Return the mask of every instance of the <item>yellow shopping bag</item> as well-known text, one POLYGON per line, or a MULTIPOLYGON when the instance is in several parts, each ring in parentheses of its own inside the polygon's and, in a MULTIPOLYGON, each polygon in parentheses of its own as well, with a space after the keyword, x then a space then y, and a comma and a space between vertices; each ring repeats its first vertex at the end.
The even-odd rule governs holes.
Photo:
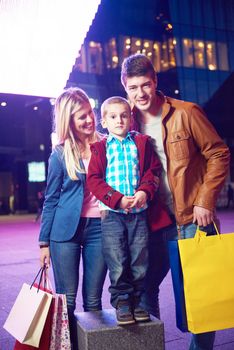
POLYGON ((181 262, 183 274, 185 300, 188 328, 193 333, 200 333, 230 328, 234 327, 234 233, 224 234, 219 234, 216 227, 217 235, 211 236, 206 236, 198 232, 194 238, 181 240, 178 241, 181 262))

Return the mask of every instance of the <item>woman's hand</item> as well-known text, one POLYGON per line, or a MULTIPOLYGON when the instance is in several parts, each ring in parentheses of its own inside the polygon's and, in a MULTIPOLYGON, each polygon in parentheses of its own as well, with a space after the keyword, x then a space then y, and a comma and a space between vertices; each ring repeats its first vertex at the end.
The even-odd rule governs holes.
POLYGON ((41 247, 40 250, 40 265, 42 268, 45 264, 48 269, 50 266, 50 251, 49 246, 47 247, 41 247))

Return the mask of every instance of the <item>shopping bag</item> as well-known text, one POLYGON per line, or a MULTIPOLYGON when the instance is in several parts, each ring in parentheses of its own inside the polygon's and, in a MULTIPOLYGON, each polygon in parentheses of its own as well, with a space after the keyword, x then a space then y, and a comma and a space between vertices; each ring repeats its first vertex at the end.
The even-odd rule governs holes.
POLYGON ((51 329, 50 350, 70 350, 71 348, 70 335, 69 326, 68 313, 67 308, 66 295, 64 294, 60 294, 55 293, 53 294, 52 311, 52 324, 51 329))
MULTIPOLYGON (((24 283, 9 314, 5 322, 3 327, 14 337, 21 343, 30 345, 38 347, 49 310, 52 299, 52 295, 47 292, 42 290, 38 287, 24 283)), ((44 269, 45 268, 41 268, 38 273, 36 278, 40 272, 40 282, 41 280, 44 269)))
POLYGON ((186 311, 185 304, 183 277, 180 258, 178 245, 178 241, 174 240, 176 241, 168 241, 168 248, 170 264, 171 269, 171 273, 173 288, 175 301, 176 323, 177 327, 183 332, 187 332, 188 330, 186 311))
POLYGON ((188 329, 195 334, 200 333, 230 328, 234 327, 234 282, 233 278, 234 274, 234 233, 224 234, 220 234, 217 229, 217 235, 211 236, 196 234, 194 238, 186 239, 178 241, 179 251, 183 275, 185 300, 188 329))
POLYGON ((29 345, 21 343, 17 340, 16 340, 14 348, 14 350, 49 350, 50 344, 51 331, 52 319, 52 303, 51 303, 44 327, 42 333, 39 345, 39 347, 36 347, 29 345))

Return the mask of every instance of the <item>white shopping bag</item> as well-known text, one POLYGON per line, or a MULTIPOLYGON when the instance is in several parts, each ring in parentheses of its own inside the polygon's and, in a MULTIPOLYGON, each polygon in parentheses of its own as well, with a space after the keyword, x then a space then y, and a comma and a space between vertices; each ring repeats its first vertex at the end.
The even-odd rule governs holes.
POLYGON ((21 343, 30 345, 38 347, 49 309, 52 299, 52 294, 46 292, 34 286, 31 286, 25 283, 24 283, 9 314, 7 319, 3 327, 15 338, 21 343))

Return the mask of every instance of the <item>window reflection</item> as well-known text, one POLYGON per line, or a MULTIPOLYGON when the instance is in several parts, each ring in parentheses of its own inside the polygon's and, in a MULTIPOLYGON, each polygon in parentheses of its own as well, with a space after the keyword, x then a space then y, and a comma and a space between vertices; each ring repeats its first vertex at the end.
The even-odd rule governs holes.
POLYGON ((102 49, 101 44, 93 41, 92 40, 89 44, 88 53, 88 72, 97 74, 101 74, 102 72, 102 49))
POLYGON ((225 43, 218 42, 217 45, 218 51, 217 49, 218 55, 219 69, 224 71, 229 69, 228 58, 227 47, 225 43))
POLYGON ((118 58, 117 49, 116 40, 115 38, 111 38, 105 46, 106 60, 106 64, 107 68, 116 68, 118 65, 119 60, 118 58))
POLYGON ((199 40, 194 40, 194 54, 195 66, 198 68, 205 68, 205 46, 203 41, 199 40))
POLYGON ((157 72, 165 71, 176 66, 194 67, 201 69, 218 70, 229 70, 227 47, 225 43, 209 41, 204 41, 200 39, 196 39, 192 40, 188 38, 166 38, 162 41, 156 41, 134 37, 122 36, 118 38, 118 52, 117 47, 116 39, 112 38, 104 45, 105 53, 105 62, 103 62, 102 46, 101 43, 91 41, 82 46, 80 53, 76 60, 75 69, 84 72, 99 74, 103 74, 103 64, 108 69, 112 69, 117 68, 125 57, 135 53, 142 53, 148 56, 151 60, 157 72))
POLYGON ((193 44, 191 39, 190 39, 184 38, 186 39, 182 39, 182 43, 183 43, 182 47, 183 55, 183 65, 186 67, 193 67, 194 63, 193 54, 193 44))
POLYGON ((209 70, 216 70, 217 68, 216 56, 215 43, 213 42, 206 42, 206 49, 207 61, 207 65, 209 70))

